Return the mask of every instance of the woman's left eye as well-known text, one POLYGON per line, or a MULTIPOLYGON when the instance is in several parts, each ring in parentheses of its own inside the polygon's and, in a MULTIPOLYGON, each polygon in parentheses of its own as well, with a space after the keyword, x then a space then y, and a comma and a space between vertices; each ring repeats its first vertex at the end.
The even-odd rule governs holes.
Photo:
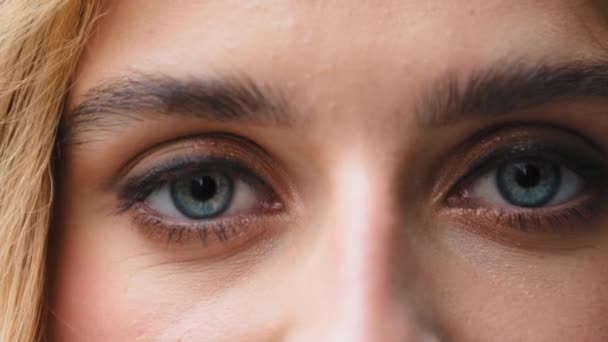
POLYGON ((503 162, 486 172, 473 182, 470 188, 470 197, 486 204, 520 208, 540 208, 560 205, 576 198, 584 189, 584 180, 574 171, 556 162, 539 158, 526 158, 503 162))
POLYGON ((167 182, 151 193, 147 197, 143 202, 152 210, 161 215, 176 220, 207 220, 253 209, 258 201, 255 189, 244 181, 221 172, 200 172, 194 175, 177 177, 177 179, 167 182))

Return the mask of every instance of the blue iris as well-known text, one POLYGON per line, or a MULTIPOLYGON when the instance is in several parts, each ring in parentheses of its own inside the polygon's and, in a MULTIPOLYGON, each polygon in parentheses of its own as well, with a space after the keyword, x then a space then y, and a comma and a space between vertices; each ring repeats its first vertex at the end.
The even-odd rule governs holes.
POLYGON ((201 174, 184 178, 170 183, 170 189, 171 197, 177 209, 185 216, 192 219, 205 219, 215 217, 223 213, 228 207, 232 201, 234 190, 234 185, 232 179, 222 174, 210 174, 201 174))
POLYGON ((518 161, 503 164, 498 168, 496 176, 496 183, 501 194, 510 204, 521 207, 532 208, 541 207, 549 203, 555 198, 559 191, 562 179, 561 170, 560 166, 554 163, 539 161, 518 161))

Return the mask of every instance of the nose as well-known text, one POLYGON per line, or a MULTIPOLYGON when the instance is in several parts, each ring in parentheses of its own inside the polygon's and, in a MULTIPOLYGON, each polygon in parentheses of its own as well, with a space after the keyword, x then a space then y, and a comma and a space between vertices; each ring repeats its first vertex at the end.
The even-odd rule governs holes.
POLYGON ((369 169, 362 163, 352 162, 343 164, 332 183, 328 213, 309 261, 306 284, 301 290, 302 301, 288 341, 347 341, 351 342, 404 341, 439 341, 438 337, 431 327, 427 309, 419 298, 420 280, 416 276, 417 263, 413 254, 407 252, 407 226, 401 222, 394 189, 389 182, 380 179, 391 179, 369 169))

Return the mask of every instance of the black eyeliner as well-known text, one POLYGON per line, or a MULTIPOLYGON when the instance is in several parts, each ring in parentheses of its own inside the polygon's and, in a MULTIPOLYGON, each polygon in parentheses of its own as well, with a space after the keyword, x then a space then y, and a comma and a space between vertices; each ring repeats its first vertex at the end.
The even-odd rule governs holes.
POLYGON ((592 161, 593 157, 589 156, 589 153, 584 153, 577 149, 566 146, 551 145, 543 142, 520 142, 491 152, 484 156, 474 164, 470 171, 462 177, 456 184, 468 183, 469 179, 477 177, 486 172, 504 163, 516 161, 533 161, 538 160, 556 163, 568 168, 583 178, 586 185, 600 186, 601 190, 607 190, 608 186, 608 171, 607 166, 603 165, 601 161, 592 161))
POLYGON ((174 158, 153 167, 142 174, 129 177, 117 191, 119 202, 118 211, 122 213, 130 209, 135 203, 144 201, 148 196, 166 184, 176 180, 181 177, 186 177, 205 172, 212 172, 225 173, 231 176, 239 177, 255 181, 257 183, 262 184, 261 180, 240 163, 232 160, 220 158, 195 158, 182 157, 178 158, 174 158))

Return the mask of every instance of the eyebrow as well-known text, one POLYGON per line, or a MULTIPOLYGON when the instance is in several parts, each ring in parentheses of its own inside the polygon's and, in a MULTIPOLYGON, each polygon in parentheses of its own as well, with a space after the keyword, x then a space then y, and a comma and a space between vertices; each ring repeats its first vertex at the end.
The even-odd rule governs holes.
POLYGON ((455 73, 442 76, 428 92, 424 93, 416 107, 417 120, 429 126, 444 126, 471 119, 491 118, 547 104, 589 99, 608 99, 608 63, 600 61, 596 62, 577 61, 556 65, 548 65, 540 64, 531 66, 524 63, 507 63, 476 71, 468 75, 466 80, 459 79, 455 73))
POLYGON ((65 113, 61 126, 61 142, 66 143, 82 143, 87 141, 84 137, 89 133, 104 131, 113 131, 133 122, 138 122, 155 115, 166 116, 182 115, 209 121, 224 122, 236 121, 257 124, 284 126, 291 125, 294 117, 283 94, 277 89, 257 83, 245 76, 227 76, 202 79, 197 78, 181 79, 164 75, 155 75, 140 74, 111 80, 86 92, 81 102, 65 113))
MULTIPOLYGON (((164 75, 151 75, 141 74, 107 82, 90 90, 83 96, 83 100, 65 115, 61 125, 60 141, 64 143, 86 143, 87 133, 117 130, 133 122, 142 121, 152 115, 170 116, 183 115, 216 122, 236 122, 263 125, 292 126, 297 117, 280 88, 257 83, 251 78, 244 76, 181 79, 164 75)), ((417 120, 421 126, 433 127, 450 125, 466 120, 495 117, 547 104, 595 98, 608 99, 608 63, 601 61, 576 61, 556 65, 516 63, 500 63, 473 71, 464 80, 455 73, 444 74, 422 95, 414 108, 417 120)))

